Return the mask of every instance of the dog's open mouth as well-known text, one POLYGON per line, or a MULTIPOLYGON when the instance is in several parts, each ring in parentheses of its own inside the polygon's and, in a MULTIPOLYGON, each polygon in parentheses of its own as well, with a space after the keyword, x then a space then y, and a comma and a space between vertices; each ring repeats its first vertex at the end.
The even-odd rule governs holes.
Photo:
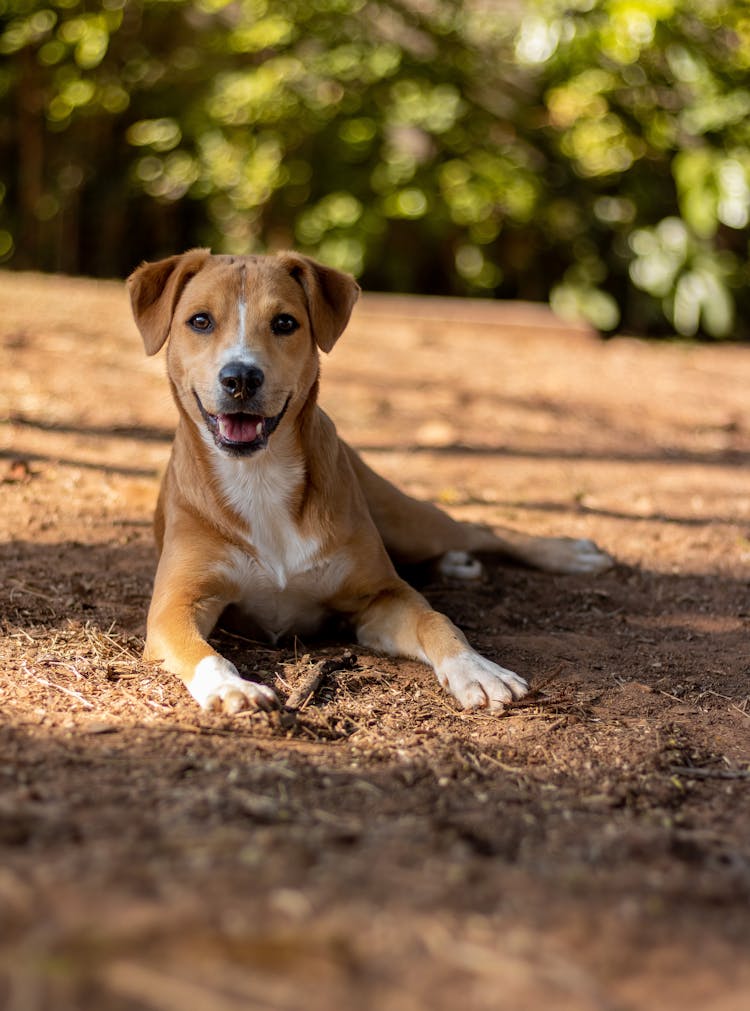
POLYGON ((270 417, 243 412, 210 414, 203 406, 198 395, 194 394, 201 413, 218 447, 231 455, 247 455, 265 447, 270 436, 277 427, 286 411, 291 397, 287 399, 281 411, 276 416, 270 417))

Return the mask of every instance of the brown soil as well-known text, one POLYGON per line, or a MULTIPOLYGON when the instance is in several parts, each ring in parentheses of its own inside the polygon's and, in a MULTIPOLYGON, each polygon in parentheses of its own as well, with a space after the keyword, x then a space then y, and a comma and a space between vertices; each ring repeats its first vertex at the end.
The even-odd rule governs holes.
MULTIPOLYGON (((739 1011, 750 1006, 750 656, 748 650, 750 550, 750 349, 599 341, 555 322, 539 308, 367 297, 324 371, 324 402, 346 437, 384 474, 462 517, 594 538, 619 560, 613 571, 598 578, 553 577, 495 563, 477 586, 429 583, 424 590, 487 655, 531 679, 533 694, 499 718, 459 712, 424 667, 357 650, 356 669, 333 671, 298 713, 226 717, 199 712, 179 683, 139 659, 154 564, 150 520, 174 418, 161 362, 144 358, 120 285, 0 273, 0 472, 2 563, 0 678, 0 1005, 9 1011, 156 1011, 514 1009, 739 1011)), ((290 695, 316 660, 341 658, 348 642, 297 642, 280 650, 225 636, 220 646, 243 670, 290 695)))

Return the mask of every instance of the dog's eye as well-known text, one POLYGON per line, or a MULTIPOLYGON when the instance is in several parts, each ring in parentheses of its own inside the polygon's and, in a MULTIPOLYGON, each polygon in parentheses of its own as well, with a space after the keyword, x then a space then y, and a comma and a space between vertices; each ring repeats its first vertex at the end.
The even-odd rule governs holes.
POLYGON ((279 336, 291 334, 299 328, 299 324, 297 320, 289 314, 278 314, 271 322, 271 329, 274 334, 279 336))
POLYGON ((214 321, 210 314, 206 313, 197 313, 188 320, 188 325, 195 331, 201 333, 210 333, 214 328, 214 321))

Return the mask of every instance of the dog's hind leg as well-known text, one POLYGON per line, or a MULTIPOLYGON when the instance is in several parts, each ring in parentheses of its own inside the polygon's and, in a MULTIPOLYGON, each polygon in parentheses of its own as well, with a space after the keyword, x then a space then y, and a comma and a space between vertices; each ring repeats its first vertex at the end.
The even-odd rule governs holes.
POLYGON ((409 565, 440 559, 439 567, 444 574, 458 578, 473 579, 481 575, 481 565, 471 556, 474 552, 496 554, 534 568, 553 573, 599 573, 611 567, 614 560, 589 540, 564 537, 547 537, 527 535, 507 528, 494 528, 480 524, 457 521, 430 502, 417 500, 407 495, 372 470, 351 448, 347 447, 350 461, 363 492, 372 517, 388 552, 396 564, 409 565))

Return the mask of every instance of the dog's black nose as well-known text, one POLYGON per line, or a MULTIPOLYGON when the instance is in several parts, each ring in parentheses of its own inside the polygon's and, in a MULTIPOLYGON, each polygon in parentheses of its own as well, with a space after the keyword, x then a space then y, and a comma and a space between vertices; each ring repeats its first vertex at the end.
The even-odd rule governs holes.
POLYGON ((219 382, 222 387, 232 398, 239 399, 251 396, 262 386, 265 377, 263 371, 256 366, 237 362, 231 362, 221 368, 219 375, 219 382))

